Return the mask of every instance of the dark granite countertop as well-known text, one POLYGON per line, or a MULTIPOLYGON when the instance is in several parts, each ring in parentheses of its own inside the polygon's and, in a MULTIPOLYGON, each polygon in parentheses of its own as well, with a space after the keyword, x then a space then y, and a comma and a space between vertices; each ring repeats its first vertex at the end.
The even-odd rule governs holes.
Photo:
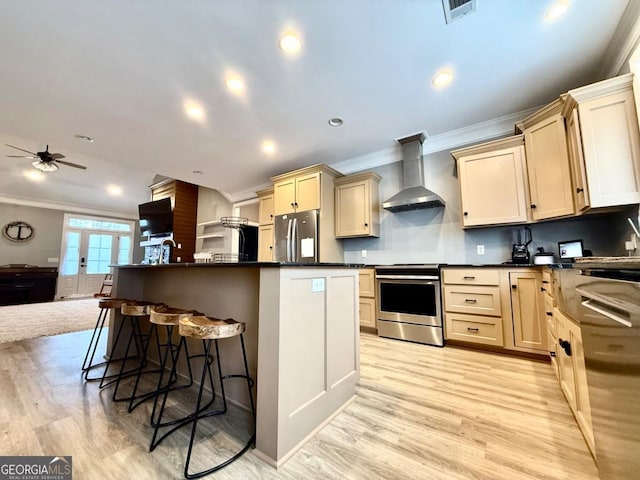
POLYGON ((562 269, 573 268, 573 263, 564 263, 542 264, 525 264, 503 263, 495 263, 497 264, 488 263, 486 264, 440 264, 441 268, 450 267, 473 268, 521 268, 546 267, 558 269, 562 269))
POLYGON ((191 263, 181 262, 183 263, 157 264, 141 264, 111 265, 115 268, 140 268, 144 269, 155 268, 218 268, 222 267, 243 268, 280 268, 284 267, 309 268, 313 267, 320 268, 361 268, 367 266, 362 264, 344 263, 302 263, 280 262, 239 262, 217 263, 212 262, 202 263, 191 263))

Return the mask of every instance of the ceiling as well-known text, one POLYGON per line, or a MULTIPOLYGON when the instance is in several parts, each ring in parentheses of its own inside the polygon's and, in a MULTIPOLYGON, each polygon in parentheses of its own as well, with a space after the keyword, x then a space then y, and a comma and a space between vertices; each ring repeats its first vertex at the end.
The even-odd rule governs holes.
POLYGON ((0 0, 0 200, 76 205, 101 211, 135 215, 137 204, 149 200, 148 186, 156 173, 236 194, 264 187, 270 176, 315 163, 334 164, 393 147, 395 138, 423 130, 431 137, 550 102, 561 92, 597 80, 606 52, 626 7, 628 0, 575 0, 565 15, 550 23, 543 16, 553 0, 477 0, 477 11, 446 25, 441 0, 154 0, 110 0, 89 2, 77 0, 0 0), (22 176, 30 161, 4 157, 20 153, 3 144, 8 143, 36 152, 50 145, 50 151, 63 153, 68 161, 88 166, 86 172, 63 166, 37 184, 22 176), (291 29, 301 35, 302 49, 299 55, 284 54, 278 47, 278 37, 291 29), (456 72, 453 84, 439 90, 430 85, 433 75, 444 66, 456 72), (224 84, 229 74, 241 75, 246 85, 243 94, 232 94, 224 84), (206 117, 196 122, 183 112, 188 101, 202 106, 206 117), (265 138, 277 143, 276 152, 268 157, 259 148, 265 138), (106 183, 122 186, 122 196, 109 196, 104 190, 106 183), (341 128, 327 125, 332 116, 345 119, 341 128), (92 144, 75 139, 76 133, 95 138, 92 144))

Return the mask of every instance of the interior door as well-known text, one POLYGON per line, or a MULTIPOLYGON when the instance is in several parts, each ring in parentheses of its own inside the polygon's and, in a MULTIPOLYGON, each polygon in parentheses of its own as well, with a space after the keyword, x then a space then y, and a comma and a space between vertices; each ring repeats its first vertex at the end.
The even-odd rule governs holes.
POLYGON ((77 293, 81 295, 86 295, 99 292, 105 274, 111 273, 109 265, 115 262, 117 251, 117 234, 106 232, 99 232, 83 231, 80 247, 80 261, 78 273, 78 280, 77 293))
POLYGON ((106 273, 112 273, 109 265, 129 263, 131 259, 131 238, 129 234, 121 234, 114 232, 102 231, 74 230, 68 229, 64 239, 64 254, 59 277, 58 297, 65 297, 76 295, 91 295, 99 292, 106 273))

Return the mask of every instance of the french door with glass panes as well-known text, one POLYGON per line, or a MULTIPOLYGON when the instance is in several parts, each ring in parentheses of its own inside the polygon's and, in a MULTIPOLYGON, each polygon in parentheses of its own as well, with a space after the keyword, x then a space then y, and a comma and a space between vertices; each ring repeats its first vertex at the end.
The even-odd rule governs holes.
POLYGON ((58 293, 60 297, 76 294, 81 295, 90 295, 99 292, 106 274, 111 273, 110 265, 118 263, 128 263, 131 250, 131 235, 115 232, 67 229, 65 233, 62 266, 60 274, 60 285, 58 293))

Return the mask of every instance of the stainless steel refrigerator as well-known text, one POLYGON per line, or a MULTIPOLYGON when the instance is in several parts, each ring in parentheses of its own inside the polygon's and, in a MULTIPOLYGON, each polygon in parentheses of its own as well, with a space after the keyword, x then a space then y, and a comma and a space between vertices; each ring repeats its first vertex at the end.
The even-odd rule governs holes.
POLYGON ((318 222, 319 210, 312 210, 307 211, 276 216, 274 220, 275 254, 275 260, 283 262, 310 263, 314 263, 319 261, 319 247, 318 242, 319 234, 318 222))

